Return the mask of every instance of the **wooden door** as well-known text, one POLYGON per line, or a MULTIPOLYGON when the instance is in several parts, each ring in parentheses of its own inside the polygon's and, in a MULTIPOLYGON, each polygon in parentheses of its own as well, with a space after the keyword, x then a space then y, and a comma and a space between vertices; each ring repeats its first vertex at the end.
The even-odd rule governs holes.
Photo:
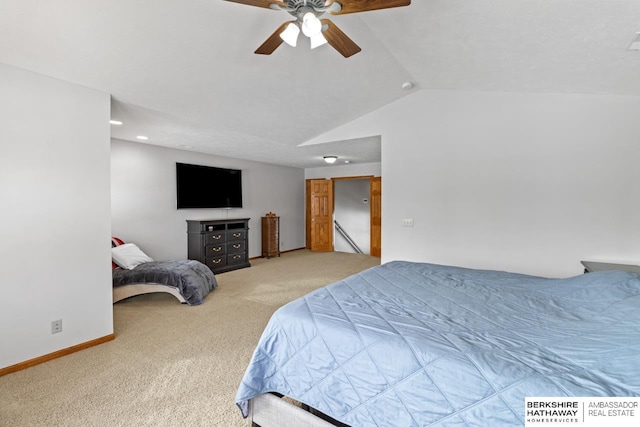
POLYGON ((375 177, 370 180, 370 255, 372 256, 381 257, 381 181, 381 177, 375 177))
POLYGON ((311 180, 307 179, 305 183, 305 230, 306 248, 310 250, 312 246, 311 233, 311 180))
POLYGON ((333 241, 333 180, 313 179, 307 181, 308 196, 310 213, 310 244, 312 251, 323 252, 330 252, 334 250, 333 241))

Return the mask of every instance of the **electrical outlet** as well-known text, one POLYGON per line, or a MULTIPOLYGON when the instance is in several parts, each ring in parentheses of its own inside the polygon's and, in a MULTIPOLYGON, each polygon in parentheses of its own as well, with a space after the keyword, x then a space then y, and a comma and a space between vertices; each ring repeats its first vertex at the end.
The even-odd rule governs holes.
POLYGON ((413 227, 414 225, 414 221, 411 217, 410 219, 403 219, 403 227, 413 227))
POLYGON ((51 322, 51 333, 54 334, 62 332, 62 319, 58 319, 51 322))

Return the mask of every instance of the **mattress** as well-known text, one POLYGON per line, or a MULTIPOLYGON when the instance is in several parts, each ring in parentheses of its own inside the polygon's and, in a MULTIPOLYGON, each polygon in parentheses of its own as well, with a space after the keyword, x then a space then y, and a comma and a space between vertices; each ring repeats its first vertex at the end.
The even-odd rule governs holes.
POLYGON ((238 389, 236 402, 245 417, 248 413, 248 400, 263 393, 275 392, 291 397, 351 426, 446 426, 469 425, 511 426, 524 424, 525 397, 554 396, 640 396, 640 275, 618 271, 597 272, 564 279, 552 279, 495 271, 477 270, 421 263, 394 261, 362 272, 311 293, 284 306, 275 312, 264 331, 238 389))

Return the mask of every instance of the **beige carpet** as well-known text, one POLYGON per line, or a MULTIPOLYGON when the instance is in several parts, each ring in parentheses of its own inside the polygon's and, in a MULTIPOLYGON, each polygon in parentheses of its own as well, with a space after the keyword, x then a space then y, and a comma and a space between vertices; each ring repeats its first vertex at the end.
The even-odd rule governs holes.
POLYGON ((0 377, 0 426, 14 427, 61 426, 249 426, 249 421, 243 420, 234 403, 236 390, 258 339, 271 314, 281 305, 308 292, 379 263, 379 259, 363 255, 339 253, 314 253, 303 250, 284 254, 279 258, 252 260, 252 267, 218 275, 219 288, 208 295, 202 305, 193 307, 179 304, 171 295, 159 294, 134 297, 114 305, 114 326, 116 337, 114 341, 15 373, 0 377))

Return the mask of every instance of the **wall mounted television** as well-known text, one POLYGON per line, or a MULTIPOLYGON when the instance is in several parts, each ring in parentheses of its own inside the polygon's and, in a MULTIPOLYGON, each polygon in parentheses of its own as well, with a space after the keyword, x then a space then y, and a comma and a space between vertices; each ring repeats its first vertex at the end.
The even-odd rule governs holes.
POLYGON ((204 208, 242 208, 242 170, 222 168, 181 163, 176 163, 177 203, 177 209, 204 208))

